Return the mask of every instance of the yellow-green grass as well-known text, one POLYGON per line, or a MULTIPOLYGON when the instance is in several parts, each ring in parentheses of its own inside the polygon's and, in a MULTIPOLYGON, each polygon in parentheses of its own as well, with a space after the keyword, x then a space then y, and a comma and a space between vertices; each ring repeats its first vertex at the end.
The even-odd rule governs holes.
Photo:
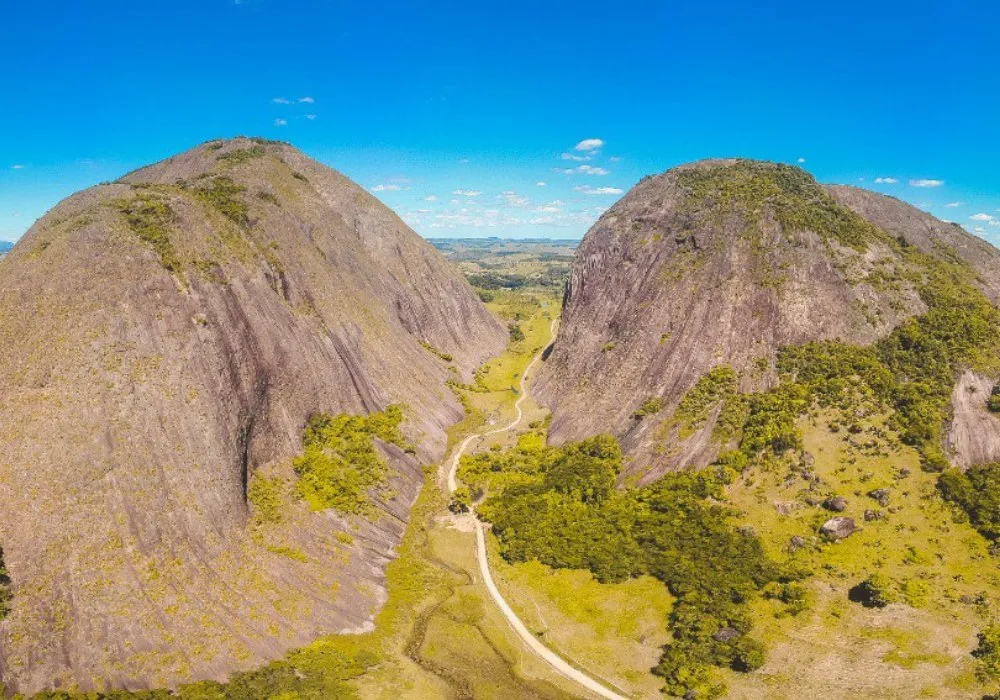
MULTIPOLYGON (((504 324, 512 322, 520 315, 519 323, 525 337, 523 341, 511 342, 501 355, 486 362, 477 372, 477 391, 456 387, 455 391, 462 397, 467 409, 466 417, 449 430, 448 452, 466 436, 492 425, 503 425, 515 417, 515 404, 520 396, 520 377, 535 355, 552 341, 551 323, 558 317, 561 308, 558 297, 550 293, 534 290, 529 292, 511 291, 497 292, 493 301, 486 305, 504 324)), ((537 413, 537 405, 528 399, 523 408, 537 413)))
POLYGON ((789 693, 817 692, 827 697, 977 697, 987 690, 974 682, 970 652, 976 645, 976 632, 993 618, 987 607, 969 603, 980 593, 996 590, 1000 572, 983 539, 966 523, 956 522, 953 511, 934 492, 937 475, 921 471, 916 451, 878 438, 871 430, 885 428, 878 418, 868 422, 859 436, 830 431, 824 414, 801 420, 805 449, 816 461, 809 469, 822 479, 821 485, 810 492, 808 482, 781 463, 748 469, 729 489, 729 502, 761 537, 771 557, 809 570, 812 608, 794 617, 779 617, 782 605, 764 599, 755 603, 755 633, 770 648, 768 663, 754 675, 728 674, 733 697, 787 697, 789 693), (875 571, 889 577, 897 588, 900 602, 881 609, 869 609, 848 600, 849 590, 875 571), (843 540, 829 543, 818 534, 823 522, 837 515, 852 517, 860 530, 843 540), (819 501, 832 494, 847 499, 847 508, 839 514, 805 502, 806 497, 819 501), (889 506, 883 506, 866 494, 878 488, 889 488, 889 506), (849 443, 878 442, 877 453, 864 454, 849 443), (788 545, 793 535, 805 538, 806 546, 792 553, 788 545), (865 510, 879 511, 883 518, 865 522, 865 510))
POLYGON ((651 673, 661 654, 661 647, 670 640, 666 623, 674 600, 662 582, 648 575, 615 584, 601 584, 586 570, 553 569, 536 561, 508 565, 499 555, 495 538, 489 536, 488 543, 492 572, 502 594, 528 628, 549 647, 568 661, 627 696, 635 698, 661 698, 662 680, 651 673))

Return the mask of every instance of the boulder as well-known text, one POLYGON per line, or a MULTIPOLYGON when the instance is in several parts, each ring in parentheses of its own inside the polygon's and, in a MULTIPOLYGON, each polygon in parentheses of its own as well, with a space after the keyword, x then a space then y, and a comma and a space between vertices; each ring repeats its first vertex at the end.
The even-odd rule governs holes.
POLYGON ((832 518, 825 523, 820 529, 821 534, 832 539, 839 540, 847 537, 854 533, 857 528, 853 518, 840 516, 832 518))

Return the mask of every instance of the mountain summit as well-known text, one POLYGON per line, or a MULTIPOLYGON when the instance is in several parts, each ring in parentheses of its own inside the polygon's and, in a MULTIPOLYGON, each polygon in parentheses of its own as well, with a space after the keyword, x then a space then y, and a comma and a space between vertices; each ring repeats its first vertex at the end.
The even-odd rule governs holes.
POLYGON ((440 458, 448 428, 464 411, 445 383, 503 349, 507 333, 444 259, 375 198, 341 175, 280 142, 239 138, 212 142, 66 199, 38 222, 0 263, 0 431, 4 445, 0 467, 0 544, 14 588, 13 610, 1 624, 0 676, 7 689, 30 693, 50 687, 147 687, 203 678, 224 679, 231 670, 257 665, 326 633, 364 628, 385 599, 383 573, 423 479, 419 462, 440 458), (312 464, 298 461, 308 420, 307 440, 319 465, 356 498, 340 502, 327 481, 301 485, 312 464), (333 469, 338 448, 353 450, 348 471, 333 469), (334 419, 337 414, 374 415, 371 421, 334 419), (373 477, 349 471, 361 463, 371 466, 373 477))
MULTIPOLYGON (((717 390, 725 384, 743 392, 761 391, 777 384, 776 359, 779 349, 827 339, 868 346, 928 309, 927 282, 933 275, 961 277, 995 303, 1000 299, 1000 251, 953 224, 942 222, 898 200, 850 187, 823 187, 801 168, 747 160, 706 160, 644 179, 602 217, 584 237, 573 265, 558 342, 537 380, 536 395, 554 411, 550 436, 557 444, 610 430, 619 437, 631 460, 626 477, 646 483, 671 470, 708 464, 727 446, 717 429, 722 409, 717 390), (706 412, 682 427, 678 404, 707 376, 681 413, 698 403, 706 412)), ((997 435, 981 444, 967 437, 977 430, 954 426, 950 448, 959 462, 1000 458, 1000 423, 996 424, 997 435)), ((955 421, 966 426, 993 420, 977 402, 972 416, 956 410, 955 421)), ((988 380, 974 377, 968 381, 989 389, 988 380)))

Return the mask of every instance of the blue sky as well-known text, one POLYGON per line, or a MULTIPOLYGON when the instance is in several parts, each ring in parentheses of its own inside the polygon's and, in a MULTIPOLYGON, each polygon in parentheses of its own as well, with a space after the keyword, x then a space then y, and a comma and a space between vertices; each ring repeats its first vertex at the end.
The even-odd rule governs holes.
POLYGON ((177 0, 167 3, 103 0, 91 3, 37 0, 0 6, 0 239, 15 240, 43 213, 67 194, 216 137, 243 134, 283 139, 354 178, 427 236, 581 237, 601 212, 644 175, 707 156, 742 156, 802 164, 822 181, 858 184, 905 199, 1000 244, 1000 55, 995 46, 1000 7, 992 1, 699 2, 471 2, 399 3, 274 0, 177 0))

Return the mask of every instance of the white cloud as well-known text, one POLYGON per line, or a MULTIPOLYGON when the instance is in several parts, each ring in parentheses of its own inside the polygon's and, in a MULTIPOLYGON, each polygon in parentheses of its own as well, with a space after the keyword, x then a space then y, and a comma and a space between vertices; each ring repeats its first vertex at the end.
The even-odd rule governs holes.
POLYGON ((930 179, 910 179, 909 184, 914 187, 929 188, 938 187, 944 184, 944 180, 930 179))
POLYGON ((800 157, 797 159, 797 163, 802 164, 806 162, 806 160, 804 157, 800 157))
POLYGON ((579 186, 574 188, 574 190, 587 195, 616 195, 623 194, 623 190, 615 187, 605 187, 593 188, 585 186, 579 186))
POLYGON ((970 219, 976 221, 985 221, 989 222, 994 220, 994 216, 984 213, 978 213, 969 217, 970 219))
POLYGON ((875 183, 880 184, 896 184, 900 181, 896 178, 890 177, 879 177, 875 179, 875 183))
POLYGON ((476 197, 482 194, 482 191, 462 189, 457 189, 452 192, 453 195, 459 196, 472 197, 476 197))
POLYGON ((505 191, 496 197, 504 200, 510 206, 519 208, 527 206, 528 202, 527 198, 513 191, 505 191))
POLYGON ((279 119, 275 119, 274 125, 277 127, 282 127, 287 125, 287 120, 282 118, 277 118, 279 119))
POLYGON ((272 99, 272 103, 284 105, 290 104, 290 100, 286 98, 282 97, 277 97, 272 99))
POLYGON ((395 191, 400 191, 401 187, 396 184, 379 184, 371 188, 372 192, 395 191))
POLYGON ((619 156, 612 156, 608 159, 612 162, 616 162, 615 163, 623 161, 623 157, 619 156))
POLYGON ((314 120, 318 117, 317 116, 316 114, 308 114, 304 115, 307 120, 314 120))
POLYGON ((563 160, 570 160, 579 162, 591 160, 592 156, 591 155, 581 156, 565 152, 560 155, 563 160))
POLYGON ((26 167, 22 164, 13 164, 10 169, 19 170, 23 169, 26 167))
POLYGON ((546 187, 547 185, 547 183, 543 181, 539 181, 535 183, 536 188, 537 187, 546 187))
POLYGON ((994 219, 994 220, 989 221, 989 226, 1000 227, 1000 220, 998 220, 994 219))
POLYGON ((561 172, 565 174, 582 174, 598 176, 602 176, 610 174, 610 171, 600 167, 597 167, 584 164, 575 168, 559 169, 554 169, 558 172, 561 172))
POLYGON ((471 161, 467 158, 462 158, 457 161, 461 164, 467 164, 471 161))
POLYGON ((299 103, 312 104, 315 102, 314 98, 310 96, 305 96, 307 97, 301 97, 298 101, 299 103))
POLYGON ((947 208, 955 208, 960 206, 962 202, 949 202, 951 203, 946 203, 944 206, 947 208))
POLYGON ((575 145, 574 150, 581 151, 592 151, 600 148, 604 146, 604 141, 597 138, 592 138, 588 139, 584 139, 575 145))
POLYGON ((424 198, 424 201, 432 202, 436 202, 438 200, 437 196, 432 194, 424 198))

